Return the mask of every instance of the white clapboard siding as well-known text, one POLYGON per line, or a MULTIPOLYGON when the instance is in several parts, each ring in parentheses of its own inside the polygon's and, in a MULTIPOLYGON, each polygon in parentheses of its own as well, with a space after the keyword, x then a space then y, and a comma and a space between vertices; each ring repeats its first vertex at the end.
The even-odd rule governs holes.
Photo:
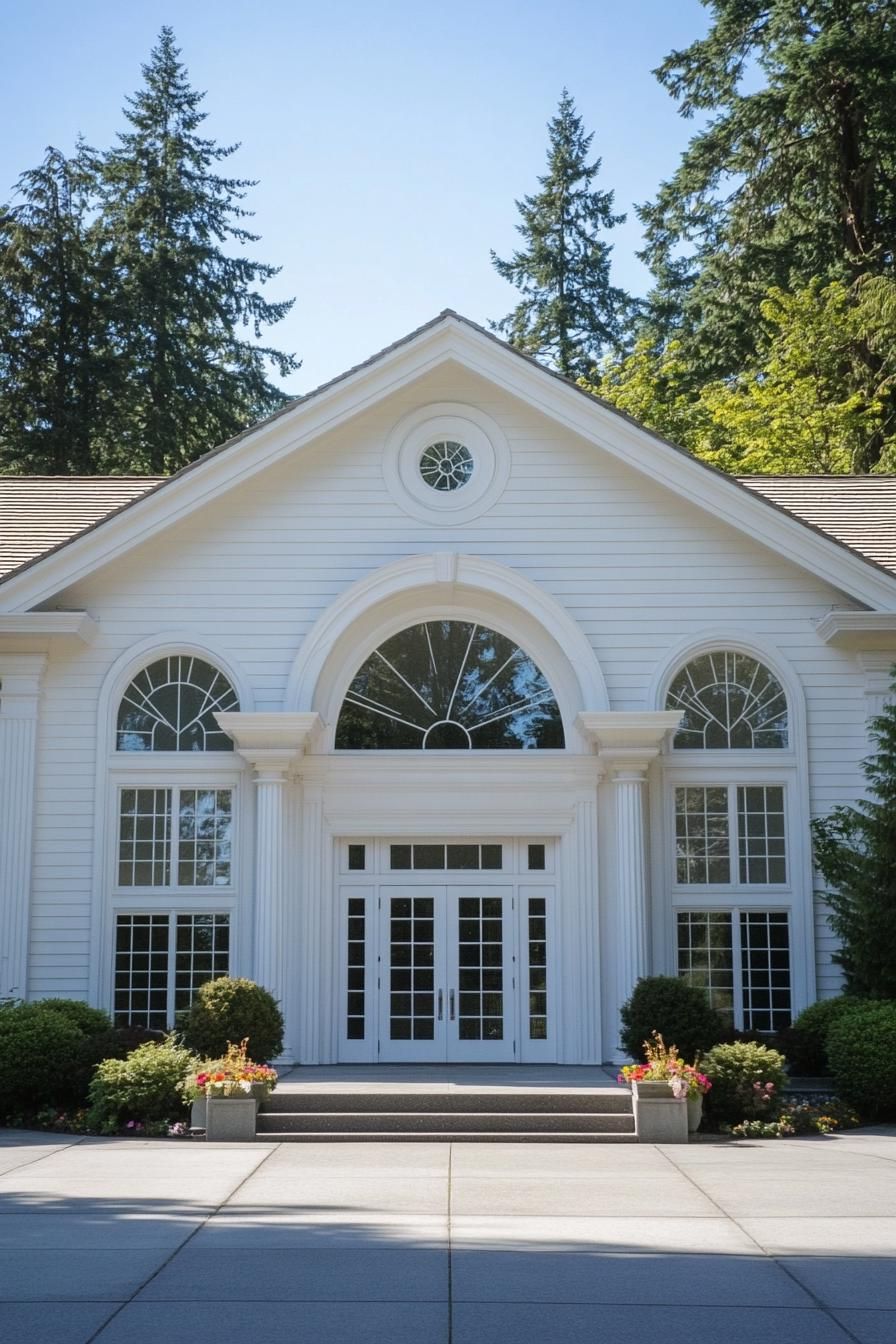
MULTIPOLYGON (((854 658, 823 645, 813 627, 832 607, 854 606, 843 594, 660 487, 472 374, 446 370, 429 375, 304 451, 256 478, 58 597, 58 606, 87 609, 100 628, 92 646, 52 659, 46 675, 40 727, 32 927, 31 994, 86 994, 94 881, 93 839, 96 767, 97 703, 103 681, 118 656, 155 633, 180 628, 225 650, 253 688, 256 710, 279 709, 295 654, 316 619, 349 586, 380 566, 420 552, 459 551, 499 561, 547 590, 581 626, 602 665, 614 710, 644 709, 656 671, 684 636, 736 629, 777 646, 804 687, 808 710, 811 805, 816 814, 857 794, 862 784, 856 765, 866 750, 863 685, 854 658), (497 504, 470 524, 439 527, 409 517, 389 495, 382 472, 383 443, 400 416, 436 400, 475 403, 502 426, 513 454, 510 482, 497 504)), ((829 932, 818 909, 819 988, 832 993, 829 932)))

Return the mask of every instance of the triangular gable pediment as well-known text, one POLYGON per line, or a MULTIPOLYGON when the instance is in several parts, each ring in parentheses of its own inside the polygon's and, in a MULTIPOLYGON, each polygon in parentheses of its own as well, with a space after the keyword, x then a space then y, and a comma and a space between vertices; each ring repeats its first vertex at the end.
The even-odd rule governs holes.
POLYGON ((896 610, 896 576, 695 458, 457 314, 448 311, 415 332, 216 449, 59 547, 9 575, 0 585, 0 607, 9 612, 23 612, 51 600, 53 596, 257 475, 447 362, 454 361, 558 423, 668 491, 831 585, 863 605, 886 611, 896 610))

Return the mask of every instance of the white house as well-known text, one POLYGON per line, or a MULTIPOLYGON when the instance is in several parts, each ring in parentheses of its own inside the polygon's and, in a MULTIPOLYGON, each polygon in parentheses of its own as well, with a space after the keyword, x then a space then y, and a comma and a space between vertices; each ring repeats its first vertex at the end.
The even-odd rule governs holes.
POLYGON ((808 819, 860 793, 869 712, 881 705, 896 652, 896 490, 892 481, 733 480, 715 472, 451 312, 166 480, 4 479, 0 488, 0 889, 0 996, 80 996, 126 1020, 166 1026, 202 980, 227 971, 260 980, 282 1000, 289 1058, 301 1061, 602 1061, 617 1052, 619 1006, 642 973, 691 973, 741 1025, 767 1030, 838 985, 827 922, 813 895, 808 819))

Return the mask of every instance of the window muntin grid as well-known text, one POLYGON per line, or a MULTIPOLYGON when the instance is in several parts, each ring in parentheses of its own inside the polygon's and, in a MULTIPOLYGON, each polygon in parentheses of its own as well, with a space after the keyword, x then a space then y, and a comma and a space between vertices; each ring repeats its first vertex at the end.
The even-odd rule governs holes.
POLYGON ((141 1025, 156 1030, 166 1030, 169 1025, 168 983, 169 943, 169 916, 165 914, 118 914, 116 921, 116 939, 114 961, 113 1015, 115 1026, 141 1025))
POLYGON ((239 697, 225 676, 203 660, 187 655, 174 655, 158 659, 137 673, 123 695, 118 712, 116 748, 122 752, 189 751, 233 751, 233 742, 219 727, 214 717, 216 712, 239 711, 239 697))
POLYGON ((124 788, 120 790, 119 823, 118 884, 122 887, 168 887, 171 881, 170 849, 171 831, 171 790, 162 788, 124 788))
POLYGON ((675 788, 676 868, 677 882, 684 884, 728 884, 730 880, 730 855, 728 790, 726 786, 696 786, 686 785, 675 788))
POLYGON ((764 1032, 778 1031, 789 1024, 792 1011, 792 989, 790 939, 790 917, 787 911, 735 909, 720 911, 678 911, 677 916, 677 967, 680 975, 707 989, 713 1006, 729 1014, 733 1008, 734 1025, 739 1028, 764 1032))
POLYGON ((788 707, 784 689, 771 670, 750 655, 727 650, 721 650, 701 655, 689 662, 673 679, 666 698, 666 709, 683 709, 685 715, 672 743, 676 749, 786 749, 789 745, 788 707))
POLYGON ((434 898, 421 896, 390 897, 389 926, 390 947, 389 1026, 391 1040, 435 1040, 434 927, 434 898))
POLYGON ((366 955, 365 950, 366 926, 366 903, 364 897, 350 897, 348 901, 347 943, 346 1034, 348 1040, 363 1040, 365 1036, 366 955))
POLYGON ((784 884, 787 880, 784 800, 783 786, 738 786, 737 793, 739 869, 741 884, 784 884))
POLYGON ((726 911, 687 911, 677 913, 677 950, 679 975, 707 991, 712 1006, 733 1021, 734 1011, 734 973, 731 914, 726 911))
POLYGON ((503 847, 499 844, 415 844, 390 844, 390 871, 418 870, 427 871, 462 871, 501 870, 503 865, 503 847))
POLYGON ((179 795, 178 840, 178 886, 229 886, 231 882, 232 795, 231 789, 180 789, 179 795))
POLYGON ((119 796, 118 884, 120 888, 145 887, 158 889, 228 887, 232 884, 233 791, 229 789, 196 789, 178 788, 158 789, 120 788, 119 796), (178 832, 176 842, 172 837, 172 819, 177 816, 178 832))
POLYGON ((174 1013, 189 1007, 198 989, 206 982, 228 974, 230 955, 230 916, 223 913, 192 913, 176 915, 174 969, 174 1013))
POLYGON ((529 897, 528 902, 528 974, 529 978, 528 1029, 529 1040, 546 1040, 548 1036, 547 957, 547 918, 546 901, 544 897, 529 897))
POLYGON ((335 745, 338 750, 410 749, 415 750, 528 749, 561 748, 565 745, 562 718, 551 687, 531 658, 510 639, 485 627, 464 621, 431 621, 408 628, 391 637, 369 656, 350 683, 337 722, 335 745))
POLYGON ((742 910, 740 916, 741 966, 743 998, 744 1029, 764 1032, 778 1031, 791 1022, 791 980, 789 920, 786 912, 742 910))
POLYGON ((504 1039, 503 907, 503 899, 498 897, 461 896, 458 901, 458 1039, 463 1040, 499 1041, 504 1039))
POLYGON ((438 491, 452 491, 462 488, 471 479, 474 468, 473 456, 466 446, 456 440, 442 440, 430 444, 423 452, 419 461, 420 475, 426 484, 438 491))
POLYGON ((188 1006, 200 985, 215 977, 228 974, 230 941, 229 915, 222 913, 173 914, 140 912, 116 914, 113 980, 113 1015, 116 1026, 140 1025, 156 1030, 166 1030, 173 1024, 175 1012, 188 1006))
POLYGON ((787 849, 786 786, 782 784, 742 785, 727 784, 709 785, 681 784, 674 787, 675 863, 675 882, 681 886, 731 887, 782 886, 787 883, 787 849), (736 851, 737 863, 732 862, 736 851))

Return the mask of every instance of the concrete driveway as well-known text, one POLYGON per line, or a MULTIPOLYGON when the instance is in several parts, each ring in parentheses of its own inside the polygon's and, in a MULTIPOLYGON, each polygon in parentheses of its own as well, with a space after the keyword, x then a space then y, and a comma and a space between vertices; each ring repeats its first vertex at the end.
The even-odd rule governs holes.
POLYGON ((0 1339, 27 1344, 213 1344, 275 1337, 295 1344, 586 1344, 710 1340, 738 1344, 779 1337, 789 1344, 893 1344, 896 1339, 896 1130, 875 1129, 837 1138, 678 1147, 524 1144, 295 1144, 213 1145, 197 1142, 86 1139, 70 1143, 45 1135, 0 1130, 0 1339))

